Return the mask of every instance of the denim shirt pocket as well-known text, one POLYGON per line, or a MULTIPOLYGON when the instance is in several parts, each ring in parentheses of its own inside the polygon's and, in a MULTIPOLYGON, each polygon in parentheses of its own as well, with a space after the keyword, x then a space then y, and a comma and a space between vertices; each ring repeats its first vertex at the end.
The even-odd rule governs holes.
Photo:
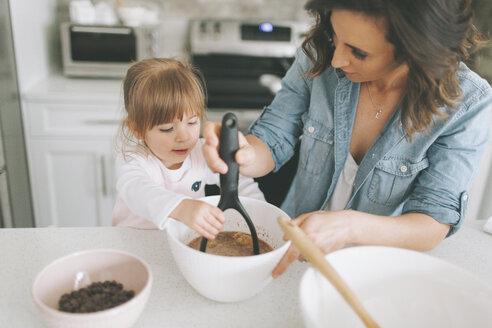
POLYGON ((328 158, 329 158, 333 151, 333 145, 334 139, 333 128, 329 128, 320 122, 307 117, 303 117, 303 133, 301 137, 301 141, 299 162, 299 166, 306 171, 313 174, 318 174, 326 167, 328 158))
POLYGON ((407 159, 397 158, 384 158, 377 163, 372 176, 368 190, 368 198, 375 203, 387 206, 393 206, 402 202, 407 196, 412 187, 413 182, 421 171, 429 166, 428 158, 424 158, 415 163, 407 159))

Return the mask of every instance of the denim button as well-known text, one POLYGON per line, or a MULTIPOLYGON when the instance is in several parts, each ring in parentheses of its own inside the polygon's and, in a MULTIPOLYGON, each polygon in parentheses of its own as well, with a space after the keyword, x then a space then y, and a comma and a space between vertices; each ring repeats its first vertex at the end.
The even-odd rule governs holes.
POLYGON ((315 129, 314 128, 313 126, 309 126, 308 129, 309 132, 312 133, 313 133, 315 129))
POLYGON ((400 171, 404 173, 407 172, 408 169, 406 165, 402 165, 400 168, 400 171))
POLYGON ((468 199, 468 194, 464 194, 462 198, 464 200, 462 201, 467 201, 468 199))

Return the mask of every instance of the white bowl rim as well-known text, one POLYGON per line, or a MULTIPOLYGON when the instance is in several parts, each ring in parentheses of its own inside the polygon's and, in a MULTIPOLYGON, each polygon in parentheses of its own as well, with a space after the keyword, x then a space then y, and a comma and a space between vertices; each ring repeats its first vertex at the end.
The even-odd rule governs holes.
MULTIPOLYGON (((199 251, 186 245, 170 232, 166 226, 166 231, 168 238, 171 238, 175 243, 179 245, 179 247, 184 248, 193 252, 199 253, 206 257, 219 259, 226 259, 232 262, 235 261, 239 261, 243 262, 246 261, 250 261, 258 259, 258 257, 263 257, 261 258, 272 256, 279 252, 285 252, 287 248, 291 245, 291 241, 289 240, 284 243, 279 247, 276 248, 269 252, 256 255, 240 256, 229 256, 213 254, 199 251)), ((174 220, 176 223, 184 225, 181 221, 174 220)))
POLYGON ((141 298, 152 286, 153 278, 152 272, 149 265, 141 258, 134 254, 117 249, 107 248, 102 249, 90 249, 74 252, 61 257, 54 260, 45 266, 35 277, 31 286, 31 295, 35 303, 45 311, 51 314, 67 318, 83 317, 87 319, 90 319, 98 317, 105 317, 112 316, 114 312, 120 312, 123 308, 132 306, 133 303, 137 302, 137 298, 141 298), (102 253, 107 252, 117 253, 131 257, 143 264, 148 274, 148 278, 142 290, 135 294, 133 298, 121 304, 111 308, 95 312, 81 313, 74 313, 61 311, 48 306, 37 297, 34 293, 34 287, 41 275, 43 273, 51 267, 69 258, 91 253, 102 253))
MULTIPOLYGON (((455 264, 427 253, 419 251, 408 249, 390 246, 363 245, 359 246, 355 246, 341 249, 324 255, 329 262, 331 256, 341 256, 341 254, 349 253, 360 251, 374 250, 379 251, 388 251, 403 254, 407 254, 418 257, 422 259, 428 259, 438 264, 456 272, 456 273, 467 277, 474 282, 488 288, 492 293, 492 285, 476 276, 471 272, 455 264)), ((305 287, 308 283, 308 279, 312 279, 314 272, 318 270, 312 266, 309 266, 304 272, 299 283, 298 294, 300 306, 303 311, 305 306, 303 300, 307 297, 305 287)))
MULTIPOLYGON (((388 251, 396 253, 404 254, 408 254, 411 256, 415 256, 423 259, 427 259, 444 266, 468 277, 492 288, 491 284, 478 277, 468 270, 455 264, 433 255, 425 252, 409 249, 391 246, 367 245, 361 245, 359 246, 353 246, 345 248, 326 254, 325 255, 326 260, 330 260, 334 256, 338 257, 346 253, 350 254, 351 252, 366 251, 374 250, 377 251, 388 251)), ((312 271, 317 270, 311 266, 305 270, 307 271, 312 271)))

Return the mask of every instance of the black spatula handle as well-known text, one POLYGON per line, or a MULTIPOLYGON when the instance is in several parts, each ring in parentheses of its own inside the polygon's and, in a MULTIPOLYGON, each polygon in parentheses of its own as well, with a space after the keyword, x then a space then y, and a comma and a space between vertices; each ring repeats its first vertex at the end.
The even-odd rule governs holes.
MULTIPOLYGON (((220 199, 217 206, 223 211, 230 208, 238 211, 243 217, 246 222, 251 233, 253 244, 253 254, 259 255, 259 243, 255 227, 247 213, 240 202, 238 195, 239 166, 235 160, 235 154, 239 147, 238 140, 238 130, 237 117, 232 113, 228 113, 223 116, 220 138, 219 151, 220 157, 225 161, 228 166, 228 170, 226 174, 220 174, 220 199)), ((207 245, 207 239, 203 237, 200 246, 200 251, 205 252, 207 245)))
POLYGON ((223 116, 220 138, 219 151, 220 156, 228 166, 228 170, 226 174, 220 174, 220 181, 221 195, 227 195, 231 198, 238 194, 239 166, 235 160, 235 154, 239 147, 238 142, 238 130, 237 117, 232 113, 228 113, 223 116))

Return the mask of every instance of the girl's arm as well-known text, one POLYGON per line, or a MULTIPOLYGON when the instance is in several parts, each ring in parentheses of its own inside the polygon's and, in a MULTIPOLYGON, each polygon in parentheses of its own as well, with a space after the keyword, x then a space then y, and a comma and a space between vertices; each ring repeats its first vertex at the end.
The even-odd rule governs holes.
POLYGON ((187 196, 169 190, 154 181, 150 175, 157 169, 150 166, 146 159, 137 155, 127 162, 122 158, 119 159, 117 169, 118 177, 116 188, 118 192, 118 196, 126 205, 133 215, 143 218, 152 222, 160 229, 164 229, 169 218, 173 218, 182 222, 208 239, 213 239, 223 227, 225 219, 222 211, 216 207, 204 202, 191 199, 187 196))
POLYGON ((180 202, 190 197, 167 190, 165 187, 154 182, 148 173, 156 170, 141 156, 132 154, 128 161, 119 156, 117 160, 117 178, 116 189, 119 197, 134 215, 143 218, 152 222, 160 229, 164 228, 170 214, 180 202))
MULTIPOLYGON (((437 246, 445 238, 451 226, 439 222, 426 214, 416 213, 409 213, 399 216, 393 217, 373 215, 362 212, 349 210, 339 211, 319 211, 304 214, 293 220, 326 254, 349 245, 369 245, 390 246, 411 249, 421 251, 427 251, 437 246)), ((291 246, 272 273, 273 278, 282 274, 293 261, 299 257, 300 253, 295 247, 291 246)))
POLYGON ((174 218, 182 222, 208 239, 214 239, 218 233, 222 230, 225 221, 225 217, 222 211, 217 207, 199 200, 189 199, 184 199, 179 203, 171 213, 170 217, 174 218))

